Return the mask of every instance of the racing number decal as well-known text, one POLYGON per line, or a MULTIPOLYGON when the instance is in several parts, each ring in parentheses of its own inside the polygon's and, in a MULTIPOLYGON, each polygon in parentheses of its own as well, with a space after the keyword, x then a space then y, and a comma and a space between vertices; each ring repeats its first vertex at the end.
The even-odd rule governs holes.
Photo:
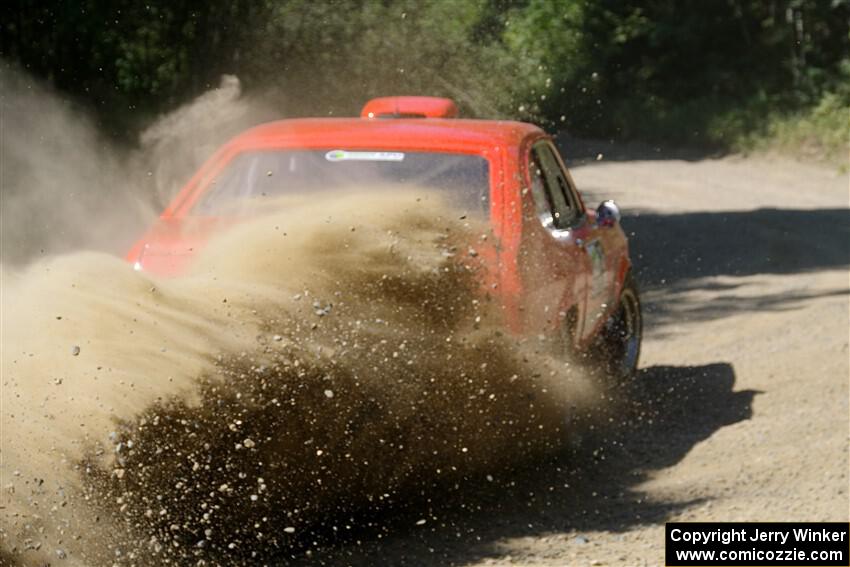
POLYGON ((591 296, 596 297, 605 292, 606 287, 605 283, 605 271, 604 252, 599 240, 592 240, 585 246, 590 259, 591 265, 591 296))

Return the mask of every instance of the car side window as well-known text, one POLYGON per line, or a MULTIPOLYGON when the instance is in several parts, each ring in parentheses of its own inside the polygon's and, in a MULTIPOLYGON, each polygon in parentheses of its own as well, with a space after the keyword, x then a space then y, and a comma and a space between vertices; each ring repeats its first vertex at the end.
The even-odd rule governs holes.
POLYGON ((549 145, 551 151, 559 165, 562 176, 562 178, 566 185, 566 190, 567 200, 570 202, 576 213, 575 221, 576 221, 582 217, 584 213, 584 208, 576 186, 569 172, 563 164, 563 161, 560 159, 558 151, 550 142, 549 145))
POLYGON ((570 189, 569 183, 557 159, 548 143, 542 142, 537 144, 532 148, 529 165, 532 182, 532 191, 539 217, 545 226, 551 226, 557 229, 565 229, 573 225, 579 216, 578 208, 570 189), (542 182, 543 190, 541 195, 540 187, 534 187, 538 182, 542 182), (549 210, 544 214, 540 213, 544 205, 549 210), (546 223, 546 217, 551 218, 551 223, 546 223))
POLYGON ((531 180, 531 184, 530 188, 534 202, 536 215, 545 228, 551 228, 553 224, 553 206, 546 186, 546 182, 544 178, 542 166, 537 160, 536 156, 532 152, 529 163, 529 172, 531 180))

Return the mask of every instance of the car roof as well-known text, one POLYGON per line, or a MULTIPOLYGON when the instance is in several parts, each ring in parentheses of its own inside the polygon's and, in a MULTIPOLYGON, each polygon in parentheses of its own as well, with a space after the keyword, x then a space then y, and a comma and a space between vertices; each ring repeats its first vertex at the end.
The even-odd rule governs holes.
POLYGON ((545 135, 541 129, 531 124, 513 121, 456 119, 412 118, 373 119, 355 118, 307 118, 282 120, 259 125, 239 135, 230 141, 226 147, 232 151, 271 148, 356 148, 420 150, 427 151, 450 151, 474 153, 485 152, 495 146, 519 146, 525 138, 545 135))

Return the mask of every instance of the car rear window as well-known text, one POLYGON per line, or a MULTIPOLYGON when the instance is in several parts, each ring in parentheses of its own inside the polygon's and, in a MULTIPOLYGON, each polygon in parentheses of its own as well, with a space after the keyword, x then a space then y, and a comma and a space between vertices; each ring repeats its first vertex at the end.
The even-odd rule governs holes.
POLYGON ((193 215, 216 216, 250 212, 254 205, 270 202, 276 197, 344 190, 363 191, 375 188, 413 187, 440 192, 454 205, 466 212, 486 215, 489 211, 489 168, 487 159, 475 155, 432 152, 404 152, 381 150, 351 150, 340 149, 257 151, 238 153, 211 182, 191 211, 193 215))

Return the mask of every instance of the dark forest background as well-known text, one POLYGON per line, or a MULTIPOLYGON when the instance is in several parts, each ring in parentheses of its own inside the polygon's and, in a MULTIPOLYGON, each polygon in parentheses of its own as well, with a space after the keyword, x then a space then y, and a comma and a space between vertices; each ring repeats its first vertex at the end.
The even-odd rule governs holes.
POLYGON ((456 98, 467 116, 520 118, 583 137, 642 140, 735 149, 766 140, 819 152, 846 152, 850 99, 850 0, 326 0, 103 0, 51 1, 5 0, 1 9, 0 55, 4 61, 28 72, 94 113, 106 131, 128 139, 153 119, 218 84, 221 74, 237 74, 246 93, 260 93, 275 104, 281 115, 355 115, 366 98, 389 94, 431 94, 456 98))

